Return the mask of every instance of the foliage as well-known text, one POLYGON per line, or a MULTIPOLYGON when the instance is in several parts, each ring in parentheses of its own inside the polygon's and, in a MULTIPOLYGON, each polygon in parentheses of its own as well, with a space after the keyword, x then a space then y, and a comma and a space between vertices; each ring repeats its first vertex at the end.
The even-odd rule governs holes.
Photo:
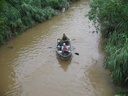
MULTIPOLYGON (((113 78, 114 83, 121 86, 125 85, 126 87, 128 84, 128 21, 128 4, 127 0, 92 0, 90 4, 91 9, 88 14, 89 19, 93 21, 96 27, 102 34, 102 36, 106 38, 106 43, 104 44, 104 48, 107 56, 106 58, 105 67, 109 69, 110 69, 111 73, 111 77, 113 78), (100 29, 99 27, 100 24, 100 29)), ((120 96, 122 95, 118 95, 116 96, 120 96)), ((128 92, 128 91, 126 92, 127 94, 128 92)), ((124 94, 123 96, 125 96, 124 94)))
POLYGON ((3 34, 5 34, 1 31, 4 29, 3 24, 4 24, 3 19, 1 12, 3 11, 5 3, 5 0, 0 0, 0 45, 3 44, 3 38, 4 40, 3 34))
POLYGON ((124 0, 104 0, 106 1, 102 0, 92 0, 92 2, 90 4, 91 10, 90 10, 88 15, 90 20, 93 20, 95 24, 96 22, 97 24, 97 22, 101 24, 102 28, 101 26, 100 32, 101 31, 103 36, 106 37, 110 36, 113 32, 117 32, 122 33, 122 31, 125 32, 126 32, 126 31, 128 28, 128 17, 127 19, 128 15, 128 9, 127 5, 128 7, 128 2, 124 0), (114 31, 117 30, 120 29, 120 31, 114 31))
POLYGON ((108 40, 106 42, 105 51, 106 49, 107 56, 106 61, 106 65, 105 63, 106 68, 108 68, 112 71, 111 75, 113 79, 116 84, 123 84, 128 82, 128 63, 127 65, 128 59, 128 36, 125 34, 119 34, 119 35, 115 33, 113 34, 112 34, 108 40))
POLYGON ((128 89, 126 88, 117 87, 117 94, 113 96, 128 96, 128 89))
POLYGON ((38 23, 44 22, 44 21, 49 19, 56 15, 56 10, 60 10, 64 7, 67 7, 67 2, 72 2, 77 0, 6 0, 6 4, 5 5, 5 0, 0 0, 0 45, 2 44, 13 37, 17 35, 22 33, 26 29, 31 27, 38 23))
POLYGON ((48 4, 53 8, 55 9, 59 9, 61 7, 59 1, 57 0, 47 0, 48 4))
POLYGON ((0 13, 3 9, 5 4, 5 0, 0 0, 0 13))

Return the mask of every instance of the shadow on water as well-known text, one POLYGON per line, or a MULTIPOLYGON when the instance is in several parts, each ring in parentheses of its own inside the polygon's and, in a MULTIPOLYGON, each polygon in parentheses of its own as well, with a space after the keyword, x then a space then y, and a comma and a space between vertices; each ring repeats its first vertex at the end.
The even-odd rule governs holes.
POLYGON ((57 57, 58 63, 59 63, 61 68, 65 71, 67 71, 70 64, 71 64, 71 60, 73 59, 65 60, 63 60, 57 57))

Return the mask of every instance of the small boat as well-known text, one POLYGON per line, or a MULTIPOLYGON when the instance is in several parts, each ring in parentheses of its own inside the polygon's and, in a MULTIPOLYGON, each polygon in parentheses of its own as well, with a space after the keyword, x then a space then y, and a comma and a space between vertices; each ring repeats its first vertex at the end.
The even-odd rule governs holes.
POLYGON ((58 38, 57 40, 57 44, 56 51, 57 56, 63 60, 66 60, 71 58, 72 56, 71 47, 71 43, 70 39, 66 40, 62 41, 64 40, 60 41, 61 39, 58 38), (64 42, 66 44, 67 50, 66 51, 62 51, 62 48, 64 42))

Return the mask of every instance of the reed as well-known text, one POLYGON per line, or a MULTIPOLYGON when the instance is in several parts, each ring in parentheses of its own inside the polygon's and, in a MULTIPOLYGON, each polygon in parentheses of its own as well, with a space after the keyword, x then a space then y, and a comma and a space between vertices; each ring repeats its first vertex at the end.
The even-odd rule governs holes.
POLYGON ((128 72, 127 70, 128 66, 127 61, 128 63, 128 37, 125 37, 128 35, 124 34, 119 34, 119 37, 114 34, 112 34, 108 40, 107 39, 105 49, 107 56, 105 66, 105 67, 110 69, 111 71, 111 75, 115 83, 120 85, 124 84, 128 82, 128 78, 127 76, 128 72), (121 38, 118 40, 116 39, 121 38), (117 40, 117 42, 114 41, 117 40))

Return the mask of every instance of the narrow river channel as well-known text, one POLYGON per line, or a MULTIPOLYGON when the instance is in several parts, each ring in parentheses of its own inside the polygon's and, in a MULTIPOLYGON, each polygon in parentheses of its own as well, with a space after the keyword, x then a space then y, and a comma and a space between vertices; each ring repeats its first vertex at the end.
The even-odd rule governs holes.
POLYGON ((30 29, 25 32, 19 36, 13 39, 5 45, 0 48, 0 96, 113 96, 115 92, 115 88, 110 78, 110 73, 103 68, 104 54, 101 50, 101 46, 102 40, 100 34, 95 32, 95 29, 92 24, 85 15, 89 10, 89 1, 85 0, 81 0, 76 3, 71 5, 71 6, 67 11, 63 13, 58 16, 56 16, 49 20, 30 29), (72 59, 67 61, 63 61, 57 58, 55 51, 56 44, 56 40, 59 36, 61 38, 64 32, 72 41, 72 49, 73 55, 72 59), (79 53, 79 55, 74 55, 75 52, 79 53))

